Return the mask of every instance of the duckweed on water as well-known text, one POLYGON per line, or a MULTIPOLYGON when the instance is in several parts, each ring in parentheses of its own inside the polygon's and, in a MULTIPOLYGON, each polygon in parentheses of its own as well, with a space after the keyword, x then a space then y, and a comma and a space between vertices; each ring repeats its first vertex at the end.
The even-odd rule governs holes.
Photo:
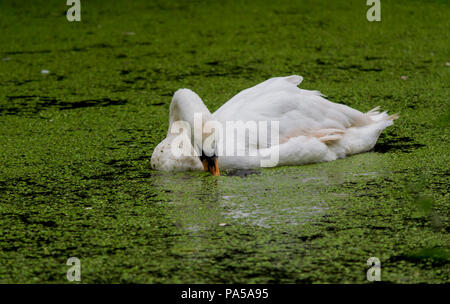
POLYGON ((367 260, 372 256, 381 259, 381 281, 399 283, 449 283, 449 82, 448 51, 449 5, 447 1, 384 1, 381 22, 367 22, 365 1, 260 1, 247 2, 221 1, 113 1, 82 1, 82 22, 67 22, 65 1, 42 1, 27 5, 9 1, 0 2, 0 215, 0 283, 66 282, 67 258, 74 256, 82 260, 82 283, 341 283, 366 283, 367 260), (186 86, 198 92, 212 112, 239 91, 271 77, 291 74, 304 75, 303 88, 320 90, 332 100, 365 111, 377 105, 401 116, 392 127, 386 129, 374 151, 329 163, 248 171, 230 171, 217 179, 201 172, 164 173, 150 170, 150 156, 155 146, 164 138, 168 125, 168 109, 173 91, 186 86))

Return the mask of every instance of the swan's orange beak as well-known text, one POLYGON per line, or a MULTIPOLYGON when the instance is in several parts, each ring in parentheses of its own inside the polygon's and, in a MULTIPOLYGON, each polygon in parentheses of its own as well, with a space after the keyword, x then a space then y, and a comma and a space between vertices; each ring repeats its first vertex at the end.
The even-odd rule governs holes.
POLYGON ((216 176, 220 176, 220 173, 218 164, 218 160, 217 156, 210 157, 206 156, 202 156, 201 160, 204 168, 205 172, 209 172, 213 175, 216 176))

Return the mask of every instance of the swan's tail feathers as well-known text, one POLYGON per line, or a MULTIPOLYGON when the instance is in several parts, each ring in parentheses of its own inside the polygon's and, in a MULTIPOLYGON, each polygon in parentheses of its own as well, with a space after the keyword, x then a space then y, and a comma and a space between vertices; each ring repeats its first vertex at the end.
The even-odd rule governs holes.
POLYGON ((295 86, 301 85, 299 84, 303 81, 303 77, 298 75, 290 75, 292 76, 288 76, 284 78, 287 81, 291 83, 297 85, 295 86))
POLYGON ((331 150, 339 157, 344 157, 345 155, 349 155, 369 151, 374 147, 382 131, 393 124, 393 120, 398 118, 398 114, 389 115, 385 112, 380 112, 378 106, 365 114, 365 123, 356 125, 346 129, 340 140, 336 142, 327 143, 331 150))
POLYGON ((366 113, 371 119, 372 120, 376 122, 388 120, 392 121, 399 118, 399 115, 397 114, 388 115, 386 111, 380 113, 379 109, 381 108, 378 106, 374 108, 366 113))
POLYGON ((379 114, 379 112, 380 106, 377 106, 366 113, 369 115, 375 115, 379 114))
POLYGON ((389 120, 394 120, 399 118, 399 114, 398 113, 394 113, 396 114, 393 114, 389 116, 388 117, 389 120))

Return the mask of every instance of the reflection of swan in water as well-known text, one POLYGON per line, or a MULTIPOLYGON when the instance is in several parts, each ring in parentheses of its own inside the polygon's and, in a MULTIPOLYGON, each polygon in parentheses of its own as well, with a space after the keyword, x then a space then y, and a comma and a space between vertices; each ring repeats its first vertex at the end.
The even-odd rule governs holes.
MULTIPOLYGON (((218 109, 215 113, 211 114, 198 95, 188 89, 180 89, 174 94, 170 108, 170 126, 177 121, 186 121, 194 130, 194 114, 201 113, 204 124, 212 120, 224 123, 228 121, 256 122, 265 121, 279 121, 279 140, 275 146, 265 142, 244 140, 235 144, 243 149, 253 148, 265 155, 272 149, 277 149, 279 160, 273 165, 295 165, 333 160, 357 153, 365 152, 373 148, 382 130, 391 125, 398 115, 388 116, 386 112, 380 113, 377 107, 367 113, 363 113, 347 106, 328 101, 317 91, 310 91, 297 88, 302 80, 301 76, 294 75, 286 77, 279 77, 270 79, 239 93, 218 109)), ((175 156, 171 151, 172 141, 178 134, 168 132, 167 136, 154 150, 151 161, 152 168, 165 171, 186 170, 205 170, 219 176, 219 166, 223 168, 252 168, 261 166, 261 159, 257 156, 226 156, 215 151, 207 152, 194 144, 191 149, 199 152, 199 156, 175 156)))
POLYGON ((209 226, 215 226, 224 221, 222 213, 223 209, 220 203, 222 199, 219 179, 203 178, 195 178, 199 176, 192 172, 188 172, 185 174, 173 174, 170 172, 153 172, 150 182, 153 190, 158 194, 158 202, 165 206, 162 211, 174 224, 176 228, 191 230, 202 230, 209 226))

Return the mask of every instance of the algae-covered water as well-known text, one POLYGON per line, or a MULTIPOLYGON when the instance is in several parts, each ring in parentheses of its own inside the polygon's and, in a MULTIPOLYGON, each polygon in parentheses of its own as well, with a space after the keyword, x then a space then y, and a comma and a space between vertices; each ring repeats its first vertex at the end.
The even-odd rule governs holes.
POLYGON ((66 283, 67 258, 78 257, 81 262, 81 283, 367 283, 368 258, 377 257, 381 263, 381 281, 397 283, 450 283, 449 252, 449 103, 450 63, 449 34, 450 6, 448 1, 382 1, 381 22, 367 22, 365 1, 81 1, 81 22, 66 21, 66 1, 10 1, 0 1, 0 283, 66 283), (189 87, 198 93, 212 112, 241 90, 274 76, 303 75, 302 88, 319 90, 333 100, 366 112, 378 105, 401 117, 385 131, 373 151, 328 163, 268 169, 224 172, 219 178, 202 172, 168 173, 150 170, 150 157, 155 146, 166 136, 170 98, 177 88, 189 87))

